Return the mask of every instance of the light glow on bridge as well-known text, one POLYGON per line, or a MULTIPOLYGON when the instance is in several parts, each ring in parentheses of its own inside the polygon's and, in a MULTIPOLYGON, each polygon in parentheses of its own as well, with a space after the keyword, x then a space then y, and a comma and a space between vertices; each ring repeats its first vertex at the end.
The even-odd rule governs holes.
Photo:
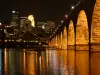
POLYGON ((76 44, 80 45, 81 44, 88 44, 89 42, 89 37, 88 24, 86 15, 84 10, 81 10, 78 16, 76 28, 76 44))
POLYGON ((68 31, 68 45, 74 45, 75 43, 75 36, 73 35, 75 35, 73 23, 74 22, 70 21, 68 31))
POLYGON ((62 49, 67 49, 67 27, 65 25, 62 38, 62 49))
POLYGON ((99 43, 100 45, 100 0, 96 0, 96 2, 93 13, 92 20, 91 33, 91 43, 99 43))

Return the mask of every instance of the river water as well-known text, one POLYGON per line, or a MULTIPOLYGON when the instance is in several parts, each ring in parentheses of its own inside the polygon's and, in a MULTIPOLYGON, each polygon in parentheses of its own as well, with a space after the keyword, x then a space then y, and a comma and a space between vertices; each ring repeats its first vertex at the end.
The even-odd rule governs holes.
POLYGON ((97 51, 91 52, 91 55, 88 49, 87 51, 87 48, 84 48, 84 50, 63 50, 52 48, 47 48, 44 50, 39 50, 39 51, 32 49, 22 49, 18 48, 14 49, 8 48, 10 49, 6 48, 4 49, 0 49, 0 73, 1 73, 0 75, 99 75, 100 73, 99 71, 100 65, 99 66, 100 60, 100 53, 97 51), (2 66, 3 64, 3 68, 2 66))

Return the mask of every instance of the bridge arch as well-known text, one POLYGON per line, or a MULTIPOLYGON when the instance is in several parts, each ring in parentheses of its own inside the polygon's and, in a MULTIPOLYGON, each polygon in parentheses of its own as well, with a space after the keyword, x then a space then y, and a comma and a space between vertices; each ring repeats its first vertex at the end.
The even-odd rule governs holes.
POLYGON ((100 65, 99 63, 100 63, 99 59, 100 55, 99 51, 100 53, 100 0, 96 0, 93 12, 92 18, 91 31, 91 75, 100 75, 100 69, 99 71, 100 67, 100 66, 97 65, 100 65))
POLYGON ((65 24, 63 31, 62 40, 62 49, 67 49, 67 28, 65 24))
POLYGON ((91 32, 91 43, 95 43, 100 44, 100 0, 96 0, 96 2, 94 8, 92 19, 91 32))
POLYGON ((81 10, 79 13, 76 26, 76 45, 83 44, 89 44, 89 36, 88 23, 86 14, 84 10, 81 10))
POLYGON ((75 36, 74 27, 72 19, 69 24, 68 31, 68 45, 74 45, 75 43, 75 36))

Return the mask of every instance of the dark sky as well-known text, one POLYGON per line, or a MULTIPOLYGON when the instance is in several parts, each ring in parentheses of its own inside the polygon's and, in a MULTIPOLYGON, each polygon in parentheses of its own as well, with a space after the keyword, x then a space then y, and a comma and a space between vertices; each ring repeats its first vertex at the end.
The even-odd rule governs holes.
POLYGON ((77 4, 79 0, 18 0, 20 1, 16 0, 18 1, 12 0, 14 1, 9 0, 11 1, 7 0, 0 0, 0 11, 1 9, 0 14, 0 19, 7 20, 9 20, 11 16, 11 10, 15 9, 19 11, 21 16, 26 16, 31 13, 34 13, 34 15, 36 18, 36 19, 41 21, 46 20, 52 20, 57 22, 61 20, 62 19, 63 19, 65 13, 71 10, 69 9, 71 5, 75 5, 77 4))

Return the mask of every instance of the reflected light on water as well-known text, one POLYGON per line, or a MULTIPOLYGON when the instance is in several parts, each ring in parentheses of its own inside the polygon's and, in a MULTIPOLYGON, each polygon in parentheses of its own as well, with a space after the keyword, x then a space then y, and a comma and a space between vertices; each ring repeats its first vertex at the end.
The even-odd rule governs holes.
POLYGON ((76 69, 77 75, 89 75, 89 51, 77 51, 76 54, 76 69))
MULTIPOLYGON (((17 75, 15 74, 20 75, 75 75, 73 74, 82 75, 89 75, 89 65, 91 65, 91 67, 92 75, 99 75, 100 71, 99 73, 99 61, 100 63, 99 59, 100 53, 97 52, 99 51, 92 51, 91 58, 91 63, 89 63, 89 50, 81 50, 83 48, 80 48, 82 46, 79 46, 79 48, 80 50, 74 50, 74 46, 73 48, 67 50, 47 48, 45 51, 33 51, 33 49, 23 49, 19 51, 20 50, 16 49, 12 51, 12 49, 4 49, 4 75, 17 75), (23 65, 23 70, 19 69, 22 67, 21 64, 23 65), (8 54, 9 52, 9 56, 8 58, 8 54), (21 59, 22 61, 20 64, 21 59), (21 54, 22 52, 22 56, 21 54), (8 62, 9 60, 9 64, 8 62)), ((84 46, 85 49, 87 49, 88 46, 84 46)))
POLYGON ((33 51, 27 51, 26 54, 27 54, 26 59, 27 69, 26 72, 27 70, 27 75, 36 75, 35 70, 35 53, 37 52, 33 51))
POLYGON ((26 75, 26 56, 25 51, 27 50, 23 49, 23 69, 24 75, 26 75))
POLYGON ((40 70, 42 69, 41 66, 42 68, 41 59, 41 55, 39 58, 40 70))
POLYGON ((49 70, 49 51, 50 50, 46 49, 46 65, 47 73, 49 70))
POLYGON ((60 71, 61 75, 67 75, 67 51, 65 50, 61 50, 60 55, 60 59, 61 63, 60 64, 60 71))
POLYGON ((4 75, 7 75, 7 70, 8 66, 7 62, 8 63, 7 53, 7 49, 5 47, 4 52, 4 75))
POLYGON ((91 75, 100 75, 100 52, 98 52, 94 51, 93 53, 92 51, 91 62, 91 75))

